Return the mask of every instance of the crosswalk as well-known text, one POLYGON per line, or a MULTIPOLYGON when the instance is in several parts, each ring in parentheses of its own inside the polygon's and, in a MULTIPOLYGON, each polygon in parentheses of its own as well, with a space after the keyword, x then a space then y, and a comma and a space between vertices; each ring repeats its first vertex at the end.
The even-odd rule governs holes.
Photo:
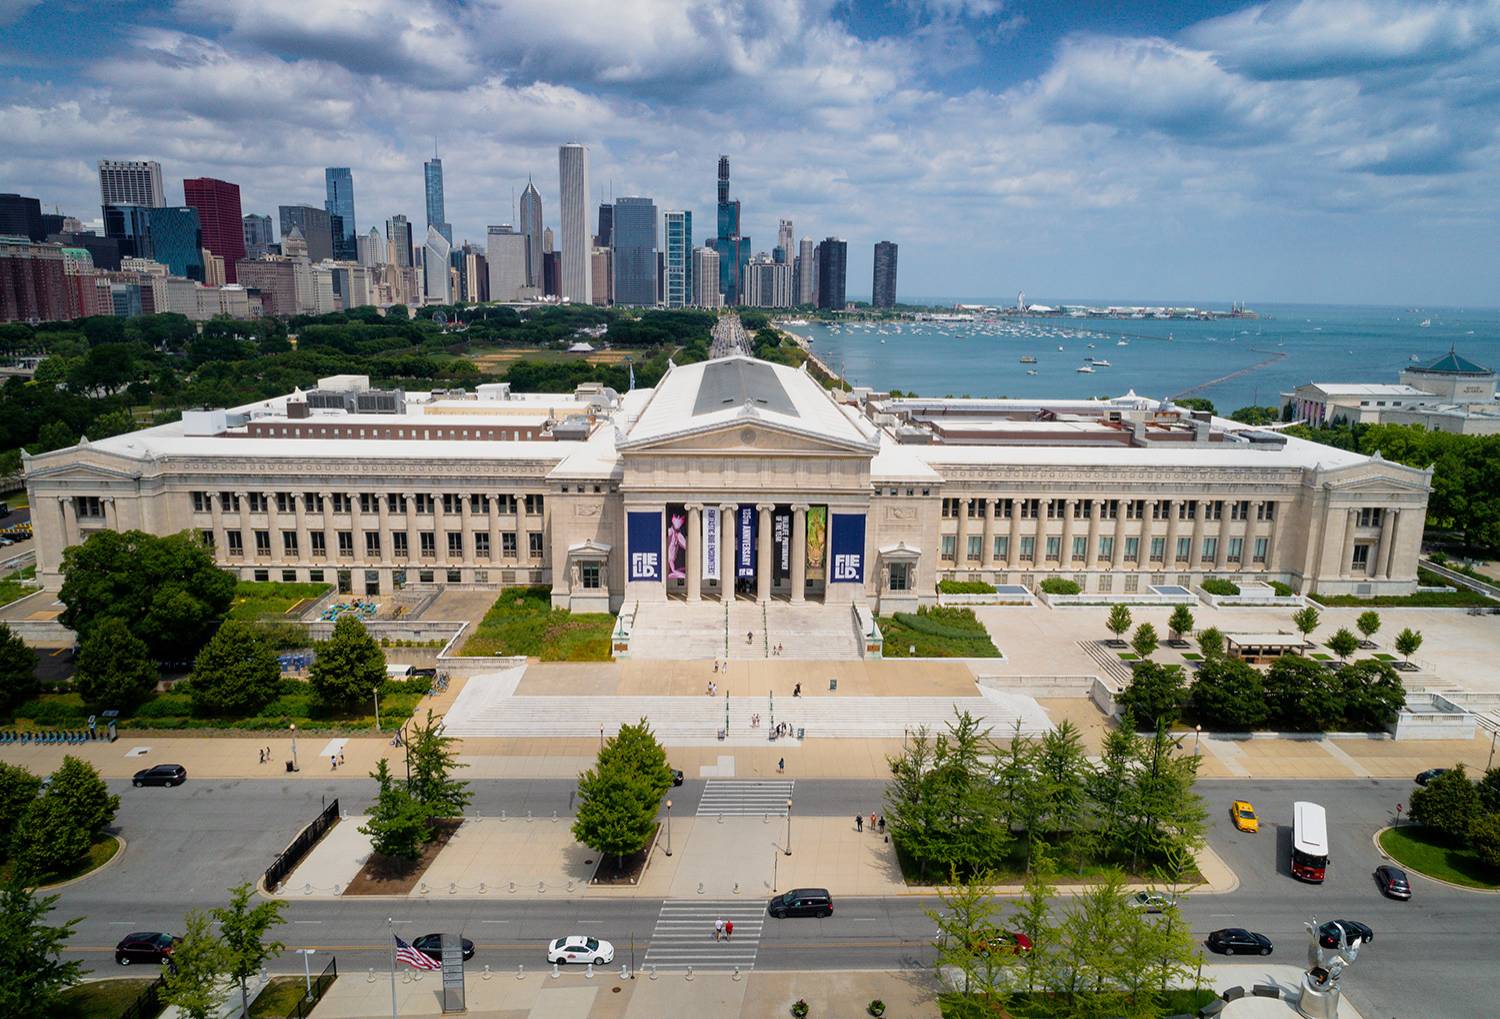
POLYGON ((709 779, 699 802, 697 816, 757 816, 768 815, 782 817, 787 815, 787 802, 792 796, 795 780, 731 780, 709 779))
POLYGON ((753 970, 766 918, 764 902, 740 900, 668 900, 663 903, 643 963, 646 969, 681 970, 691 967, 696 971, 716 970, 727 971, 737 967, 742 971, 753 970), (715 922, 720 919, 733 922, 732 937, 714 941, 715 922))

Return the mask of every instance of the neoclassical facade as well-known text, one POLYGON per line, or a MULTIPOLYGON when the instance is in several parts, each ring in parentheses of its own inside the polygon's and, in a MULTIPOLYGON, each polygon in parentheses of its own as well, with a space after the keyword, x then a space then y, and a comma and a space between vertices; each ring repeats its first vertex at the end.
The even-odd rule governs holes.
POLYGON ((1088 591, 1129 593, 1217 576, 1279 580, 1307 593, 1399 594, 1413 590, 1430 473, 1218 419, 1131 394, 1109 401, 919 400, 863 391, 831 394, 804 371, 739 356, 672 368, 656 388, 622 394, 587 386, 572 394, 513 394, 503 385, 475 392, 379 394, 358 376, 322 380, 318 389, 227 411, 191 412, 178 422, 26 459, 41 581, 58 587, 63 549, 101 528, 197 532, 223 565, 247 579, 325 581, 358 596, 428 585, 550 584, 554 605, 593 612, 665 599, 770 599, 899 609, 933 601, 938 579, 952 577, 1034 587, 1046 576, 1067 576, 1088 591))

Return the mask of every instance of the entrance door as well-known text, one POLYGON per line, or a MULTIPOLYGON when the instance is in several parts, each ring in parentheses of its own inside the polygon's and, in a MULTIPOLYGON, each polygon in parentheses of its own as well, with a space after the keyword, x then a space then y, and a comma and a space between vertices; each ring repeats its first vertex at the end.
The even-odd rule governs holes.
POLYGON ((352 594, 352 575, 350 570, 339 570, 337 574, 337 585, 338 593, 343 594, 352 594))

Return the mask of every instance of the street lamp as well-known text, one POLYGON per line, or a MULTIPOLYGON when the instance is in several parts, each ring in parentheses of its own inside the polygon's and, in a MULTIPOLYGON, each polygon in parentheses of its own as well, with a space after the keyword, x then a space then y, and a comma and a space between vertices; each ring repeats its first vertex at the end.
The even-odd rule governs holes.
POLYGON ((1492 770, 1496 749, 1496 737, 1500 735, 1500 730, 1494 730, 1492 733, 1492 741, 1486 771, 1492 770))
POLYGON ((1197 724, 1195 727, 1195 756, 1200 755, 1201 724, 1197 724))
POLYGON ((304 955, 304 963, 306 986, 306 1000, 311 1001, 313 997, 311 988, 310 967, 310 956, 317 951, 314 949, 297 949, 295 953, 304 955))
POLYGON ((292 761, 293 765, 292 769, 294 772, 299 770, 297 754, 296 735, 296 724, 290 724, 292 761))
POLYGON ((376 727, 378 733, 381 730, 378 693, 380 692, 378 687, 371 692, 374 700, 376 727))
POLYGON ((787 831, 784 851, 786 855, 790 856, 792 852, 790 843, 791 837, 791 821, 793 802, 789 797, 786 802, 787 812, 787 831))
POLYGON ((669 797, 666 801, 666 825, 667 843, 665 853, 668 857, 672 856, 671 839, 671 830, 670 821, 671 815, 672 801, 669 797))

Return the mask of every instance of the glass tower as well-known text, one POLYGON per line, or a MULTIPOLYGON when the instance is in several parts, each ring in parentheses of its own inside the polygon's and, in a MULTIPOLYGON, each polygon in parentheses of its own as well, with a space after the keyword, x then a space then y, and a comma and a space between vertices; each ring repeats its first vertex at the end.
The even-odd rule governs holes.
POLYGON ((341 228, 332 238, 335 259, 354 260, 357 256, 356 229, 352 173, 348 167, 330 167, 325 169, 326 196, 325 209, 331 216, 340 216, 341 228))
POLYGON ((443 170, 440 158, 436 157, 424 163, 424 173, 427 225, 436 228, 452 246, 452 230, 445 217, 445 208, 443 170))
POLYGON ((614 282, 613 300, 616 305, 654 306, 657 302, 657 252, 656 207, 649 197, 623 197, 615 201, 612 230, 612 263, 614 282))
POLYGON ((664 271, 664 304, 670 308, 684 307, 693 304, 692 223, 692 211, 669 211, 664 213, 665 252, 664 271))

